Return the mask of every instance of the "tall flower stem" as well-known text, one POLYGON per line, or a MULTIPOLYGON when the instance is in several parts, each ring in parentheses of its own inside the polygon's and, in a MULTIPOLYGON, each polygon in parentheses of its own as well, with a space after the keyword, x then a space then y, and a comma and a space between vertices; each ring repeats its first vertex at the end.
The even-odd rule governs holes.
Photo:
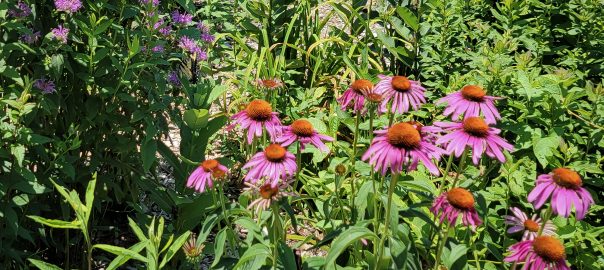
POLYGON ((390 213, 392 205, 392 199, 395 187, 396 187, 399 175, 399 173, 395 173, 392 177, 390 183, 388 191, 388 197, 387 204, 385 210, 386 210, 385 214, 386 216, 383 236, 380 241, 378 259, 377 258, 376 269, 379 267, 382 258, 384 254, 386 241, 389 237, 389 229, 391 221, 391 215, 390 213))
POLYGON ((443 174, 437 194, 438 195, 441 193, 445 185, 446 181, 445 181, 450 171, 451 166, 454 156, 453 154, 450 154, 446 164, 445 170, 443 174))
POLYGON ((547 221, 549 221, 551 217, 552 211, 552 202, 550 202, 550 204, 547 210, 546 211, 541 227, 540 227, 538 232, 538 236, 541 236, 543 232, 544 228, 547 223, 547 221))
MULTIPOLYGON (((227 230, 232 230, 233 228, 230 222, 230 216, 225 206, 225 202, 223 197, 224 191, 223 183, 221 182, 216 184, 217 185, 219 192, 218 196, 220 200, 221 209, 223 213, 225 221, 227 225, 227 230)), ((235 244, 232 238, 230 236, 229 238, 229 242, 233 251, 236 251, 235 244)))
POLYGON ((447 240, 448 240, 449 234, 451 229, 455 227, 451 227, 451 225, 447 223, 445 233, 443 237, 441 237, 440 243, 438 247, 437 252, 435 259, 434 270, 438 270, 440 268, 438 268, 440 264, 442 253, 447 240))
POLYGON ((302 168, 301 167, 301 142, 299 141, 298 140, 297 145, 296 160, 297 164, 296 181, 296 182, 294 185, 294 190, 298 189, 297 188, 297 185, 299 181, 299 175, 302 168))
POLYGON ((452 183, 451 188, 454 188, 456 185, 459 179, 459 176, 464 173, 463 172, 465 168, 467 156, 468 148, 465 148, 462 154, 458 168, 457 174, 456 175, 452 183))
POLYGON ((350 206, 353 220, 356 217, 354 209, 355 190, 356 173, 355 160, 356 162, 357 147, 359 132, 360 118, 361 110, 357 110, 356 112, 355 121, 355 126, 353 142, 353 149, 351 157, 351 187, 350 206))
POLYGON ((278 250, 279 242, 282 238, 281 227, 281 223, 279 217, 279 207, 277 203, 272 203, 271 207, 273 214, 272 230, 273 236, 273 246, 274 244, 273 251, 273 269, 277 269, 278 259, 278 250))

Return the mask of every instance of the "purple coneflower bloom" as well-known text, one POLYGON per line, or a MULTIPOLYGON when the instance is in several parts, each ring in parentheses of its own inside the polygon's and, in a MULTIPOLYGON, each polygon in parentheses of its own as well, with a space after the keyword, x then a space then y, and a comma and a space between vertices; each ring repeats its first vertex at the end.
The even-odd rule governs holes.
POLYGON ((28 44, 33 44, 37 42, 40 39, 41 35, 40 31, 35 31, 34 33, 32 29, 32 33, 23 34, 19 39, 28 44))
POLYGON ((225 166, 221 164, 216 160, 210 159, 202 162, 192 173, 188 178, 186 186, 192 188, 201 193, 207 188, 213 188, 213 181, 223 177, 229 170, 225 166))
POLYGON ((55 85, 53 81, 52 80, 48 80, 44 78, 42 78, 36 80, 33 85, 37 88, 41 90, 44 94, 47 94, 55 92, 55 85))
POLYGON ((546 200, 551 197, 551 204, 553 213, 565 217, 570 215, 572 207, 574 206, 576 215, 576 219, 580 220, 584 218, 591 204, 595 204, 591 195, 586 189, 582 187, 582 180, 579 174, 572 170, 565 168, 556 168, 549 174, 545 174, 539 175, 536 182, 536 187, 528 194, 528 201, 532 203, 535 208, 538 209, 545 204, 546 200))
POLYGON ((565 261, 566 255, 565 249, 561 241, 554 237, 550 236, 539 236, 535 238, 536 239, 523 241, 515 244, 510 247, 511 254, 503 260, 506 261, 521 264, 525 264, 522 269, 539 270, 551 269, 562 270, 570 270, 565 261))
POLYGON ((431 208, 430 209, 433 214, 438 216, 440 212, 440 221, 441 223, 446 220, 449 224, 454 226, 460 214, 462 218, 462 223, 466 226, 471 226, 473 230, 475 226, 479 226, 482 222, 475 209, 474 206, 475 201, 472 193, 465 189, 457 187, 458 188, 453 188, 446 192, 444 192, 436 198, 431 208))
POLYGON ((341 106, 341 110, 345 111, 348 107, 352 107, 355 112, 362 112, 364 108, 365 100, 365 92, 372 91, 374 87, 372 83, 368 80, 360 79, 353 82, 350 86, 343 94, 341 97, 337 99, 341 106))
POLYGON ((247 209, 255 208, 257 216, 264 210, 267 210, 274 202, 278 202, 282 197, 287 196, 294 196, 294 193, 285 191, 290 187, 290 184, 294 181, 290 180, 280 182, 277 186, 273 187, 270 183, 263 184, 259 186, 255 184, 245 182, 246 187, 244 191, 259 196, 259 197, 248 205, 247 209))
POLYGON ((174 23, 181 24, 188 24, 192 22, 193 15, 189 14, 185 12, 181 13, 178 13, 180 12, 176 10, 172 12, 172 20, 174 23))
POLYGON ((485 91, 481 87, 474 85, 467 85, 461 89, 461 90, 448 95, 442 98, 436 102, 437 104, 446 103, 448 104, 443 113, 445 116, 452 115, 452 119, 456 122, 463 113, 465 119, 469 117, 477 117, 481 115, 481 111, 484 117, 486 122, 490 124, 495 124, 497 120, 502 118, 494 104, 494 100, 501 99, 500 97, 487 96, 485 91))
POLYGON ((282 146, 278 144, 271 144, 266 147, 264 151, 256 153, 243 167, 243 169, 250 169, 245 177, 245 181, 256 183, 259 179, 266 178, 266 183, 270 183, 271 187, 277 187, 279 181, 286 181, 296 173, 298 168, 297 167, 295 156, 289 152, 282 146))
POLYGON ((281 135, 281 123, 278 117, 278 113, 272 111, 271 105, 267 102, 263 100, 252 100, 245 109, 236 114, 231 117, 234 122, 230 125, 233 127, 238 124, 245 130, 247 130, 247 140, 248 144, 251 144, 254 137, 261 137, 263 132, 263 128, 265 128, 273 141, 281 135))
POLYGON ((78 11, 82 6, 81 1, 79 0, 54 0, 55 6, 58 11, 63 11, 69 13, 74 13, 78 11))
POLYGON ((417 81, 410 80, 404 76, 393 76, 377 75, 381 80, 376 85, 376 91, 384 96, 384 103, 387 104, 392 98, 391 112, 396 113, 403 113, 409 111, 409 106, 414 110, 418 110, 421 105, 426 102, 424 95, 425 88, 417 81))
POLYGON ((176 71, 170 71, 167 76, 167 79, 168 83, 169 83, 176 87, 180 87, 182 85, 178 74, 176 71))
POLYGON ((437 140, 437 144, 447 144, 446 150, 450 155, 454 152, 457 157, 461 156, 467 145, 472 149, 472 159, 474 164, 478 164, 479 160, 483 153, 486 153, 489 157, 496 158, 501 162, 505 162, 505 157, 502 150, 514 151, 514 147, 499 136, 500 130, 489 126, 481 117, 469 117, 460 122, 435 122, 434 125, 441 128, 449 133, 441 137, 437 140))
POLYGON ((313 126, 309 121, 302 119, 298 119, 293 122, 290 126, 283 127, 283 135, 275 140, 280 143, 284 146, 290 145, 296 141, 300 143, 301 150, 304 149, 306 144, 310 143, 320 150, 325 152, 329 152, 329 148, 321 141, 328 141, 330 142, 334 140, 333 138, 326 135, 320 134, 315 130, 313 126))
POLYGON ((376 171, 381 171, 382 175, 385 175, 389 166, 393 173, 399 173, 405 165, 407 170, 415 170, 420 160, 430 172, 435 175, 439 175, 438 167, 432 162, 432 158, 439 160, 444 151, 431 143, 428 136, 422 131, 422 126, 418 125, 414 122, 404 122, 395 124, 387 129, 375 131, 376 136, 373 140, 369 148, 362 157, 362 160, 369 160, 369 163, 374 166, 376 171))
POLYGON ((16 4, 15 8, 17 9, 10 9, 8 12, 8 16, 10 17, 19 18, 26 17, 32 14, 31 8, 25 3, 21 1, 20 1, 16 4))
POLYGON ((59 25, 57 28, 53 28, 51 31, 55 39, 65 44, 67 41, 68 35, 70 30, 68 28, 64 28, 63 25, 59 25))
MULTIPOLYGON (((535 213, 530 219, 528 215, 523 212, 518 208, 512 207, 511 209, 512 215, 508 215, 504 216, 505 220, 505 224, 513 225, 506 231, 511 234, 523 231, 523 235, 522 240, 532 240, 537 237, 540 229, 543 224, 541 218, 538 218, 535 213)), ((550 221, 548 220, 543 228, 542 235, 555 235, 556 229, 555 225, 550 221)))

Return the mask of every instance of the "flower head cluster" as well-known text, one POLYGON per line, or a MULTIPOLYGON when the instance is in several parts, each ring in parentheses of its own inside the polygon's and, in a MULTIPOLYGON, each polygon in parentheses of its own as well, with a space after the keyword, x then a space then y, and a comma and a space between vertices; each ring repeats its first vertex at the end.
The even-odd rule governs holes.
POLYGON ((523 232, 522 240, 532 240, 539 235, 538 234, 539 231, 543 226, 542 235, 555 235, 556 229, 555 225, 549 220, 544 224, 541 218, 538 218, 536 214, 529 218, 527 214, 523 212, 518 208, 512 207, 511 209, 512 215, 504 216, 505 220, 505 224, 512 225, 507 232, 512 233, 523 232))
POLYGON ((194 16, 185 12, 181 13, 177 10, 176 10, 171 13, 172 19, 172 21, 176 24, 181 24, 185 25, 191 23, 194 16))
POLYGON ((33 86, 40 90, 45 94, 47 94, 55 92, 55 85, 53 81, 52 80, 48 80, 44 78, 40 78, 42 79, 38 79, 34 82, 33 86))
POLYGON ((403 113, 408 112, 411 107, 414 110, 418 110, 420 106, 426 102, 424 95, 425 88, 421 86, 419 81, 410 80, 404 76, 391 76, 379 75, 380 81, 376 86, 376 92, 383 95, 383 106, 391 101, 391 107, 390 111, 393 113, 403 113))
POLYGON ((57 10, 57 11, 61 11, 69 13, 74 13, 78 11, 82 6, 82 4, 80 0, 55 0, 54 3, 57 10))
POLYGON ((490 124, 495 124, 497 120, 502 118, 494 105, 494 101, 500 99, 499 97, 487 96, 485 91, 482 87, 475 85, 467 85, 460 90, 440 99, 436 104, 448 103, 448 104, 443 113, 446 116, 452 115, 452 120, 457 121, 462 114, 465 119, 472 117, 478 117, 482 114, 486 122, 490 124))
POLYGON ((306 144, 310 143, 320 150, 325 152, 329 152, 329 148, 321 141, 333 141, 334 139, 326 135, 321 134, 316 131, 311 123, 307 120, 301 119, 293 121, 291 125, 283 127, 283 131, 281 136, 276 140, 284 146, 290 145, 297 141, 300 145, 301 150, 303 150, 306 144))
POLYGON ((281 134, 282 129, 281 122, 278 117, 278 112, 273 112, 272 107, 269 103, 263 100, 254 100, 249 103, 245 109, 234 115, 230 118, 234 121, 230 126, 240 125, 243 129, 247 130, 247 140, 248 144, 252 144, 253 139, 256 137, 261 137, 265 128, 268 133, 272 141, 275 141, 281 134))
POLYGON ((515 244, 510 247, 511 254, 503 260, 507 262, 525 263, 525 266, 521 269, 543 270, 547 269, 570 270, 565 261, 566 255, 564 246, 560 240, 552 236, 541 235, 543 236, 538 236, 533 239, 525 240, 515 244))
POLYGON ((480 225, 482 222, 476 211, 474 206, 475 202, 474 198, 471 192, 463 188, 455 187, 437 197, 430 209, 437 217, 440 213, 440 222, 446 221, 451 225, 455 225, 460 215, 461 217, 462 223, 467 226, 471 226, 473 228, 480 225))
POLYGON ((209 27, 202 23, 199 23, 197 26, 201 34, 201 40, 206 43, 212 43, 215 39, 214 35, 211 34, 209 30, 209 27))
POLYGON ((175 87, 180 87, 182 84, 180 80, 178 72, 173 70, 168 73, 167 78, 168 83, 169 83, 175 87))
POLYGON ((157 30, 161 35, 165 36, 169 36, 172 31, 171 27, 165 21, 164 17, 160 17, 153 25, 153 30, 157 30))
POLYGON ((284 181, 294 176, 298 169, 295 156, 284 147, 278 144, 271 144, 262 151, 255 154, 243 167, 243 169, 250 169, 245 177, 245 180, 252 183, 256 183, 261 179, 265 179, 267 183, 274 187, 278 185, 280 181, 284 181))
POLYGON ((228 174, 228 170, 225 165, 220 164, 217 160, 211 159, 202 162, 193 172, 189 177, 187 181, 187 187, 192 188, 199 192, 204 192, 208 188, 212 188, 215 180, 222 178, 227 172, 228 174))
POLYGON ((190 57, 196 58, 199 60, 205 60, 207 59, 207 55, 205 51, 198 45, 196 41, 186 36, 182 36, 179 40, 179 45, 177 45, 192 56, 190 57))
POLYGON ((26 17, 32 14, 32 11, 30 7, 25 3, 21 1, 20 1, 16 4, 14 9, 9 9, 8 14, 9 17, 20 18, 26 17))
POLYGON ((63 25, 59 25, 57 28, 53 28, 51 31, 53 35, 54 39, 58 40, 59 41, 64 44, 67 43, 68 36, 69 32, 69 29, 68 28, 64 28, 63 25))
POLYGON ((33 44, 37 42, 38 42, 41 37, 41 35, 40 31, 37 31, 29 30, 33 32, 32 33, 28 33, 21 35, 20 40, 28 44, 33 44))
POLYGON ((256 215, 257 213, 258 215, 261 211, 266 210, 274 203, 279 201, 282 198, 286 196, 293 196, 296 194, 287 191, 293 181, 289 180, 279 183, 278 185, 274 186, 269 183, 265 183, 255 184, 246 182, 245 185, 246 185, 245 192, 249 193, 254 196, 257 196, 258 198, 250 203, 247 208, 250 209, 255 208, 256 215))

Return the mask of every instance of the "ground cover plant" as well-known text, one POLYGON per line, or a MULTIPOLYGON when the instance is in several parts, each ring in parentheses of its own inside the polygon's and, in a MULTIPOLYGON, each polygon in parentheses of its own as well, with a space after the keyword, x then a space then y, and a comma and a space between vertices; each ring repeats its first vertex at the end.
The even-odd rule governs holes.
POLYGON ((6 269, 604 269, 603 185, 604 139, 604 2, 593 0, 504 1, 376 0, 342 1, 284 0, 142 0, 136 1, 12 0, 0 2, 0 146, 0 260, 6 269))

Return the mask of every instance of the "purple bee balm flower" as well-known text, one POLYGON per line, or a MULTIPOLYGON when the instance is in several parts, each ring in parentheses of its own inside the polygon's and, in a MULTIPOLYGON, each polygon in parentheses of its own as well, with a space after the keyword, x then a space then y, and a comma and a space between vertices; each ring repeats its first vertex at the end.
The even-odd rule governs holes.
POLYGON ((213 188, 213 181, 224 177, 224 176, 228 171, 227 167, 221 164, 216 160, 211 159, 203 161, 192 173, 188 178, 186 186, 190 188, 193 188, 200 193, 204 192, 206 188, 213 188))
POLYGON ((33 44, 37 42, 40 39, 41 35, 40 31, 36 31, 36 32, 24 34, 19 38, 24 42, 28 44, 33 44))
POLYGON ((253 184, 264 178, 266 179, 266 183, 270 183, 270 186, 274 188, 278 186, 280 180, 283 182, 294 176, 297 171, 297 166, 295 156, 289 152, 282 146, 278 144, 271 144, 266 147, 264 151, 256 153, 243 167, 243 169, 250 169, 245 177, 245 181, 250 182, 253 184))
POLYGON ((214 41, 215 37, 212 35, 208 33, 202 33, 201 36, 201 40, 207 43, 212 43, 214 41))
POLYGON ((393 76, 377 75, 381 80, 376 85, 376 92, 383 95, 384 101, 383 99, 384 104, 388 104, 392 99, 391 112, 401 114, 409 111, 410 106, 414 110, 418 110, 420 106, 426 102, 424 95, 425 90, 418 81, 409 80, 406 76, 393 76))
POLYGON ((178 13, 180 12, 176 10, 172 12, 172 21, 177 24, 188 24, 192 22, 193 15, 189 14, 185 12, 181 13, 178 13))
POLYGON ((502 119, 497 109, 494 105, 494 100, 502 99, 498 97, 487 96, 485 91, 481 87, 474 85, 467 85, 461 89, 461 90, 448 95, 442 98, 436 102, 437 104, 446 103, 448 104, 443 113, 445 116, 452 115, 452 119, 456 122, 459 118, 459 116, 463 115, 465 119, 469 117, 477 117, 481 115, 481 111, 484 117, 486 122, 490 124, 495 124, 498 119, 502 119))
POLYGON ((160 2, 160 0, 139 0, 139 2, 141 5, 145 5, 145 6, 149 4, 151 4, 152 7, 156 7, 159 6, 160 2))
POLYGON ((205 51, 203 51, 201 47, 192 39, 186 36, 182 36, 179 40, 179 44, 178 46, 187 52, 194 57, 195 57, 199 60, 205 60, 207 59, 207 55, 205 51))
POLYGON ((439 122, 435 122, 434 125, 441 128, 449 133, 443 136, 436 141, 437 144, 447 144, 446 151, 450 154, 454 153, 459 158, 468 145, 472 151, 472 157, 473 163, 477 165, 483 153, 492 158, 496 158, 503 163, 505 162, 505 157, 502 151, 504 149, 509 151, 513 151, 514 147, 498 135, 501 131, 498 129, 490 127, 481 117, 471 117, 464 119, 462 123, 439 122))
POLYGON ((8 12, 8 16, 10 17, 21 18, 26 17, 32 14, 31 8, 25 3, 24 3, 21 1, 20 1, 16 4, 15 9, 10 9, 8 12))
POLYGON ((432 159, 439 160, 444 151, 433 144, 433 139, 424 131, 422 126, 414 122, 404 122, 395 124, 387 129, 375 131, 376 136, 368 149, 362 157, 362 160, 369 160, 369 163, 374 166, 375 170, 379 172, 381 170, 382 175, 386 174, 388 167, 394 173, 398 173, 403 170, 403 165, 407 171, 415 170, 420 161, 433 175, 439 175, 438 167, 433 163, 432 159))
POLYGON ((178 74, 176 71, 171 71, 168 73, 167 80, 170 84, 171 84, 176 87, 180 87, 182 85, 178 74))
POLYGON ((523 232, 522 240, 532 240, 536 238, 541 227, 544 226, 542 233, 542 235, 555 235, 556 230, 556 226, 552 222, 548 220, 544 225, 540 217, 539 219, 536 214, 529 218, 527 214, 523 212, 518 208, 513 207, 510 209, 513 215, 508 215, 504 216, 505 220, 504 224, 512 225, 507 232, 511 234, 519 232, 523 232))
MULTIPOLYGON (((166 24, 164 18, 162 17, 163 18, 159 18, 153 25, 153 30, 157 30, 158 32, 164 36, 169 36, 172 30, 170 26, 171 25, 166 24)), ((150 15, 148 16, 152 16, 154 15, 150 15)))
POLYGON ((69 13, 74 13, 78 11, 82 6, 82 4, 80 0, 54 0, 55 6, 58 11, 63 11, 69 13))
POLYGON ((163 50, 165 50, 163 45, 157 45, 155 46, 150 50, 155 53, 161 53, 165 51, 163 50))
POLYGON ((333 138, 319 133, 317 132, 309 121, 302 119, 298 119, 293 122, 290 126, 283 127, 283 135, 275 140, 280 143, 284 146, 288 146, 297 141, 300 143, 301 150, 304 149, 306 144, 311 143, 317 148, 324 152, 329 152, 329 148, 321 141, 328 141, 330 142, 334 140, 333 138))
POLYGON ((356 112, 363 112, 365 103, 365 92, 371 91, 374 87, 372 83, 368 80, 360 79, 353 82, 350 86, 337 101, 339 102, 343 111, 350 107, 356 112))
POLYGON ((55 85, 53 81, 52 80, 48 80, 44 78, 42 78, 36 80, 33 85, 40 90, 45 94, 47 94, 55 92, 55 85))
POLYGON ((505 262, 510 262, 525 265, 521 269, 540 270, 552 269, 561 270, 570 270, 566 263, 565 259, 566 257, 565 248, 561 241, 552 236, 544 236, 539 236, 532 240, 528 240, 517 243, 510 247, 511 254, 504 259, 505 262))
POLYGON ((552 207, 553 213, 565 217, 570 216, 573 205, 576 213, 576 219, 580 220, 584 218, 590 206, 595 203, 591 195, 586 189, 582 187, 582 180, 580 175, 576 172, 567 168, 556 168, 549 174, 543 174, 538 176, 535 188, 528 194, 528 201, 532 203, 537 210, 544 205, 547 199, 551 197, 550 203, 552 207))
POLYGON ((197 24, 197 28, 199 29, 201 33, 209 33, 209 27, 203 23, 201 23, 201 22, 197 24))
POLYGON ((68 28, 64 28, 63 25, 59 25, 58 27, 51 30, 52 33, 54 38, 62 43, 67 43, 67 41, 69 30, 68 28))
POLYGON ((430 210, 437 217, 440 213, 440 222, 446 221, 450 225, 455 226, 459 217, 461 216, 462 223, 466 226, 470 226, 474 230, 476 226, 479 226, 482 222, 474 207, 475 201, 472 193, 465 189, 457 187, 458 188, 453 188, 446 192, 444 192, 436 198, 430 210))
POLYGON ((281 134, 282 127, 277 112, 273 112, 270 104, 263 100, 252 100, 245 109, 232 116, 233 123, 229 127, 231 130, 234 126, 239 125, 245 130, 247 130, 247 140, 248 144, 252 144, 253 137, 262 137, 263 129, 265 128, 270 136, 271 141, 275 141, 281 134))

